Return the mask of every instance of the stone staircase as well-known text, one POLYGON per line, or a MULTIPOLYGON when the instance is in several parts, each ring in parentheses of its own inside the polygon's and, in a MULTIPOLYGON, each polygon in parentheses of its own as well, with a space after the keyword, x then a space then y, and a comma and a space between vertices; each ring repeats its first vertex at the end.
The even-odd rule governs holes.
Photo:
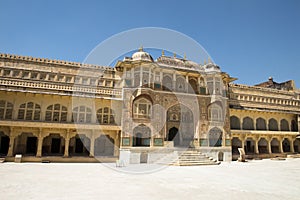
POLYGON ((158 161, 157 164, 161 164, 177 166, 190 166, 209 165, 216 165, 220 164, 220 162, 213 159, 214 158, 209 157, 202 153, 198 150, 190 148, 190 149, 174 151, 174 152, 169 154, 158 161))

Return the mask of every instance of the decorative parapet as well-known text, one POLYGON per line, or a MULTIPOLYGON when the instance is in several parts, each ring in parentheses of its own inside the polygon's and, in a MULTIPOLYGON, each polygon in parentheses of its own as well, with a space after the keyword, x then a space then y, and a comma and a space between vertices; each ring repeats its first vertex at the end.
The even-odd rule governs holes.
POLYGON ((23 56, 8 54, 0 54, 0 59, 7 59, 19 61, 23 61, 39 63, 51 64, 58 65, 70 66, 79 68, 82 67, 95 69, 111 71, 115 71, 116 70, 112 67, 106 66, 102 66, 90 64, 81 63, 77 62, 73 62, 60 60, 55 60, 44 58, 36 58, 29 56, 23 56))
POLYGON ((0 80, 0 85, 5 86, 23 87, 32 88, 44 89, 53 90, 67 91, 74 92, 93 93, 94 94, 115 95, 117 96, 122 95, 122 94, 121 90, 116 89, 96 88, 76 86, 71 86, 54 84, 37 82, 22 81, 14 80, 0 80))

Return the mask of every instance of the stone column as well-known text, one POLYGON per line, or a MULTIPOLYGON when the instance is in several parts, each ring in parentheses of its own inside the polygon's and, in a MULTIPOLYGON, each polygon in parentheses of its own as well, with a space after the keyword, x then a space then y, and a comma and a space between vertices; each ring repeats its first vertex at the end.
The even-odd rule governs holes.
POLYGON ((255 154, 259 154, 258 145, 258 138, 256 138, 255 141, 255 154))
POLYGON ((68 129, 66 134, 65 143, 64 157, 69 157, 69 144, 70 140, 69 129, 68 129))
POLYGON ((290 152, 292 153, 296 152, 294 150, 294 146, 292 138, 290 141, 289 139, 290 143, 290 152))
POLYGON ((92 130, 91 136, 90 139, 90 152, 89 156, 92 157, 94 157, 94 149, 95 135, 95 130, 92 130))
POLYGON ((14 143, 16 136, 12 135, 10 137, 9 147, 7 155, 8 157, 12 157, 13 155, 14 143))
POLYGON ((283 148, 282 141, 283 143, 283 138, 279 138, 279 152, 282 153, 283 153, 283 148))
POLYGON ((268 150, 269 154, 272 154, 271 144, 272 138, 268 138, 268 150))
POLYGON ((245 139, 244 138, 240 138, 242 145, 243 150, 245 146, 245 139))
POLYGON ((36 157, 41 157, 42 155, 42 147, 43 141, 42 130, 40 127, 39 131, 38 144, 37 150, 36 157))

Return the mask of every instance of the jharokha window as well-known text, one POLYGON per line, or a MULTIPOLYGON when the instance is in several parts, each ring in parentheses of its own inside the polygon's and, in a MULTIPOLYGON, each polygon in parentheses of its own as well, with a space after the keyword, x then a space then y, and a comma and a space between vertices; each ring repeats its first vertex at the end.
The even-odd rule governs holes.
POLYGON ((114 118, 114 114, 113 110, 108 108, 109 107, 103 107, 105 108, 100 108, 97 112, 97 118, 99 123, 102 124, 114 124, 115 122, 114 118))
POLYGON ((1 100, 0 103, 0 119, 12 119, 13 104, 3 100, 1 100))
POLYGON ((28 103, 21 104, 18 113, 18 119, 21 120, 40 120, 40 117, 41 109, 40 105, 36 104, 32 102, 28 102, 28 103))
POLYGON ((45 119, 46 121, 50 121, 65 122, 67 121, 67 109, 66 107, 59 104, 55 104, 47 107, 45 119))
POLYGON ((73 116, 72 120, 73 122, 82 123, 91 123, 92 119, 92 113, 90 108, 83 106, 78 106, 80 107, 75 107, 73 110, 73 116))
POLYGON ((133 108, 133 112, 134 118, 145 118, 149 119, 151 116, 151 109, 152 105, 150 101, 144 98, 141 98, 137 100, 134 103, 133 108))
POLYGON ((211 104, 213 105, 209 106, 208 111, 208 117, 210 121, 221 121, 223 120, 222 115, 222 110, 220 106, 216 104, 211 104))

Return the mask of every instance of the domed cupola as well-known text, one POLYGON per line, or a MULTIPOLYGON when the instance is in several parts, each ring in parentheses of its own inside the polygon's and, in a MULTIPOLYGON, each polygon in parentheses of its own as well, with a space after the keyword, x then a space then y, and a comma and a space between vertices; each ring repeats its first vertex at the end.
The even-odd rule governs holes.
POLYGON ((132 55, 132 61, 148 61, 153 62, 153 59, 149 53, 143 51, 143 50, 142 46, 140 49, 139 47, 139 50, 132 55))
POLYGON ((221 72, 220 67, 217 65, 211 62, 207 63, 207 64, 203 66, 206 73, 207 72, 221 72))

